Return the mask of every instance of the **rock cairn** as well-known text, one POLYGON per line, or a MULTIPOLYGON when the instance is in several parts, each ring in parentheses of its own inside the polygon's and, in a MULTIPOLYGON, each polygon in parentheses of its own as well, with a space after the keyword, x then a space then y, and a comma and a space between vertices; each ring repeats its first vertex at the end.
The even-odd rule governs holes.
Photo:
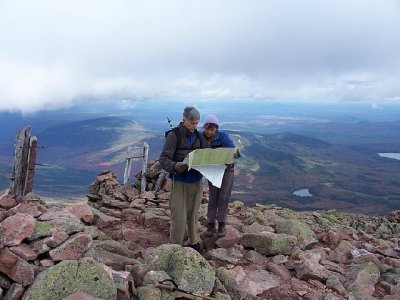
MULTIPOLYGON (((143 299, 174 299, 180 297, 179 293, 157 288, 157 282, 167 279, 173 279, 180 288, 201 295, 209 295, 216 299, 375 299, 400 299, 400 236, 399 211, 395 211, 386 216, 376 217, 343 213, 335 211, 297 212, 271 205, 256 205, 249 207, 238 201, 230 202, 226 236, 222 238, 202 236, 205 250, 200 254, 190 248, 168 243, 168 236, 170 212, 168 206, 168 180, 155 192, 156 176, 152 177, 152 189, 141 194, 135 185, 121 186, 112 172, 102 172, 90 187, 88 202, 62 208, 50 208, 42 203, 26 198, 16 200, 7 194, 0 198, 0 299, 143 299)), ((201 231, 205 231, 207 202, 201 205, 199 220, 201 231)))

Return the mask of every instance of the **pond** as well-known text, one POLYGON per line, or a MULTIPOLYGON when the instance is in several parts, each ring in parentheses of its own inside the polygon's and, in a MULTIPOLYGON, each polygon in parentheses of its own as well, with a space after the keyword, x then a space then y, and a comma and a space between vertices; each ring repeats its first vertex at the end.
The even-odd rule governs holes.
POLYGON ((310 193, 308 188, 304 188, 306 189, 301 189, 293 192, 294 195, 302 197, 310 197, 314 196, 310 193))
POLYGON ((400 160, 400 153, 378 153, 380 157, 392 158, 393 159, 400 160))

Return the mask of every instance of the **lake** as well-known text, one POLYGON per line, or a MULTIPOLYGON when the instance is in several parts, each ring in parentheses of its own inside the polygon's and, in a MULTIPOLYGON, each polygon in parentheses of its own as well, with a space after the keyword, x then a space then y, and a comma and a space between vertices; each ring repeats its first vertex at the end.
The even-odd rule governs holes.
POLYGON ((301 189, 293 192, 294 195, 302 197, 309 197, 313 196, 309 191, 309 189, 307 188, 305 189, 301 189))
POLYGON ((380 157, 392 158, 393 159, 400 160, 400 153, 378 153, 380 157))

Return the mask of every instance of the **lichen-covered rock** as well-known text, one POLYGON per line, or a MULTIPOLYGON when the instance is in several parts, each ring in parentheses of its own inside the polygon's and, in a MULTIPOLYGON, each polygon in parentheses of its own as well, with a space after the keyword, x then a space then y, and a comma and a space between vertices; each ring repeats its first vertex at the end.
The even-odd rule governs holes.
POLYGON ((133 258, 128 257, 109 251, 106 250, 102 248, 92 247, 85 253, 85 257, 88 257, 92 258, 98 262, 106 265, 116 270, 124 270, 127 265, 135 265, 137 262, 137 260, 133 258))
POLYGON ((245 226, 244 225, 242 229, 243 233, 259 233, 264 231, 268 232, 272 232, 276 231, 270 226, 264 225, 262 225, 257 222, 253 222, 251 225, 245 226))
POLYGON ((22 296, 25 290, 25 288, 21 285, 17 283, 15 283, 11 285, 6 294, 4 296, 4 300, 12 300, 21 299, 22 296))
POLYGON ((78 259, 83 256, 83 255, 90 247, 93 241, 90 235, 83 233, 77 233, 69 239, 56 248, 52 249, 49 253, 50 257, 55 261, 66 260, 71 260, 78 259))
POLYGON ((328 259, 331 261, 341 263, 346 263, 351 257, 351 250, 355 249, 355 247, 349 242, 345 240, 342 240, 334 250, 329 254, 328 259))
POLYGON ((22 300, 60 300, 76 292, 80 292, 94 296, 106 300, 115 300, 117 293, 117 289, 112 279, 101 265, 92 260, 84 259, 78 261, 74 260, 63 261, 41 273, 36 277, 34 282, 25 293, 22 300))
POLYGON ((328 276, 326 283, 326 286, 331 289, 339 293, 340 295, 345 296, 347 293, 343 285, 340 281, 337 276, 332 273, 328 276))
POLYGON ((215 280, 215 271, 210 265, 199 253, 192 249, 173 244, 168 244, 157 247, 149 253, 145 263, 147 270, 163 270, 177 283, 180 288, 202 295, 208 295, 212 292, 215 280))
POLYGON ((133 297, 136 291, 135 289, 135 285, 134 280, 132 276, 129 272, 125 271, 117 271, 110 269, 112 276, 114 282, 117 289, 117 299, 133 299, 133 297))
POLYGON ((372 262, 362 264, 358 264, 351 266, 347 274, 347 279, 345 285, 347 291, 352 292, 363 293, 367 295, 371 295, 374 293, 375 289, 374 285, 377 283, 380 276, 379 268, 372 262))
POLYGON ((227 249, 221 248, 219 248, 208 251, 208 253, 213 260, 215 260, 231 264, 236 265, 239 261, 240 257, 236 257, 232 256, 229 254, 227 249))
POLYGON ((280 282, 279 277, 264 270, 244 270, 240 265, 231 270, 228 270, 222 267, 217 269, 217 274, 218 278, 224 285, 227 290, 229 295, 234 299, 257 299, 256 297, 269 289, 274 288, 279 286, 280 282))
POLYGON ((153 285, 157 283, 157 282, 161 282, 168 279, 171 279, 169 275, 164 271, 149 271, 144 277, 142 283, 142 285, 148 285, 153 284, 153 285))
POLYGON ((32 234, 28 239, 33 240, 44 237, 51 236, 56 231, 63 231, 69 235, 83 230, 84 226, 79 219, 75 218, 63 219, 54 219, 47 221, 37 221, 35 225, 34 230, 32 234))
POLYGON ((139 299, 154 300, 164 300, 164 298, 162 298, 162 293, 160 289, 153 287, 155 286, 142 286, 137 289, 137 295, 139 299))
POLYGON ((297 241, 296 237, 290 235, 284 234, 278 234, 267 232, 262 232, 257 234, 244 234, 241 241, 242 245, 246 247, 250 247, 254 249, 262 254, 267 255, 275 255, 280 254, 287 255, 291 254, 294 249, 296 245, 297 241))
POLYGON ((145 265, 147 271, 156 270, 162 270, 166 271, 168 269, 170 260, 171 257, 174 252, 181 247, 177 244, 164 244, 154 249, 150 252, 146 258, 145 265))
POLYGON ((298 245, 303 249, 305 249, 311 245, 317 243, 318 240, 315 234, 307 224, 296 220, 285 220, 278 223, 276 227, 276 233, 282 233, 290 235, 297 237, 298 245))

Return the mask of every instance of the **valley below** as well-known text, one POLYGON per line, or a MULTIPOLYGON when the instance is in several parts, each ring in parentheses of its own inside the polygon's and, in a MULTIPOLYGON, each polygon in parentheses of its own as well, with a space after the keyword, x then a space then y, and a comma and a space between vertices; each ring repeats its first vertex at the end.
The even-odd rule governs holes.
MULTIPOLYGON (((379 153, 398 153, 400 148, 400 125, 399 121, 389 122, 369 122, 346 124, 347 128, 334 122, 324 122, 322 127, 314 126, 309 122, 289 124, 281 124, 281 133, 277 128, 261 124, 254 130, 245 126, 248 122, 233 126, 228 121, 225 126, 243 156, 235 162, 235 182, 231 201, 239 200, 248 203, 275 204, 295 210, 333 210, 374 215, 382 215, 393 210, 400 209, 400 161, 389 157, 380 156, 379 153), (297 195, 293 192, 307 188, 310 195, 306 196, 297 195)), ((146 126, 150 122, 119 116, 100 116, 81 120, 63 120, 58 122, 32 121, 32 131, 37 137, 42 148, 38 150, 37 162, 44 165, 36 167, 34 183, 34 193, 55 201, 73 202, 85 199, 90 184, 101 171, 109 170, 115 172, 121 183, 126 162, 124 155, 129 147, 137 147, 139 152, 144 142, 149 144, 149 160, 158 159, 164 140, 164 132, 167 126, 146 126)), ((0 162, 0 190, 6 189, 10 183, 13 155, 13 140, 17 128, 21 129, 26 123, 21 120, 10 126, 0 121, 0 125, 7 129, 1 141, 0 162)), ((135 159, 132 166, 130 185, 135 183, 135 174, 141 169, 141 159, 135 159)), ((6 118, 2 118, 3 122, 7 122, 6 118)))

